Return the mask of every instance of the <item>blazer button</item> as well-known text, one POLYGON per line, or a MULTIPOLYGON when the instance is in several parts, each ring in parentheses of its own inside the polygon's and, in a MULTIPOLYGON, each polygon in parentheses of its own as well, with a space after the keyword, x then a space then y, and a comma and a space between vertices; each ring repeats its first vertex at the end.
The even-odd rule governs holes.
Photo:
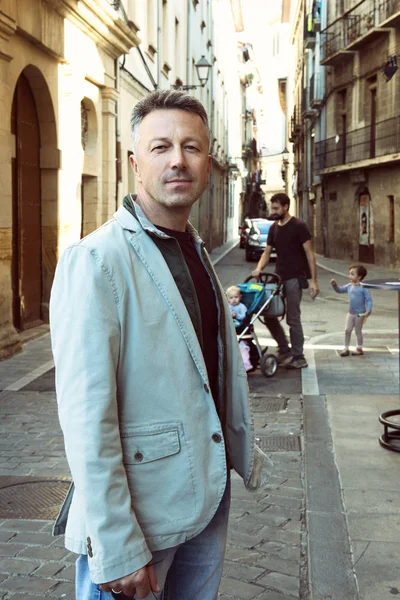
POLYGON ((220 434, 216 433, 215 432, 212 436, 212 440, 216 443, 220 443, 222 440, 222 438, 220 434))
POLYGON ((139 462, 141 462, 142 461, 144 457, 142 453, 140 452, 136 452, 134 456, 134 459, 139 462))
POLYGON ((206 383, 204 385, 204 389, 206 393, 209 393, 209 389, 206 383))

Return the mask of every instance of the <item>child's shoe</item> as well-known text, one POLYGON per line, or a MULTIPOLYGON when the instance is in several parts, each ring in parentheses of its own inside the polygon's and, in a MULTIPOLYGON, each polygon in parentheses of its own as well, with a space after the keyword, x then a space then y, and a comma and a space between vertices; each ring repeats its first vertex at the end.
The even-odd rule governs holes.
POLYGON ((346 357, 350 355, 350 354, 349 350, 345 348, 340 354, 341 357, 346 357))
POLYGON ((351 352, 352 356, 359 356, 364 355, 364 353, 362 349, 363 348, 356 348, 355 352, 351 352))

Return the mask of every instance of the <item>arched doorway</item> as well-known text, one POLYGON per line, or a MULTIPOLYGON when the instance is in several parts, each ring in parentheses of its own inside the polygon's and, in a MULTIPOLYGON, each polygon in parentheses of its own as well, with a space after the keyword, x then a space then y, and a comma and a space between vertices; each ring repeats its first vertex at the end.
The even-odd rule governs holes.
POLYGON ((33 327, 48 321, 48 306, 51 286, 57 261, 58 231, 58 171, 60 164, 60 154, 57 148, 56 126, 52 100, 47 84, 40 70, 30 64, 23 70, 16 83, 11 112, 11 131, 15 138, 15 153, 12 162, 12 301, 13 325, 19 331, 33 327))
POLYGON ((13 224, 12 247, 12 269, 13 315, 14 325, 19 331, 42 323, 41 306, 42 295, 41 208, 40 161, 40 132, 35 100, 27 78, 22 73, 18 80, 14 96, 12 110, 12 132, 15 136, 16 142, 16 155, 13 161, 13 203, 12 214, 13 224))

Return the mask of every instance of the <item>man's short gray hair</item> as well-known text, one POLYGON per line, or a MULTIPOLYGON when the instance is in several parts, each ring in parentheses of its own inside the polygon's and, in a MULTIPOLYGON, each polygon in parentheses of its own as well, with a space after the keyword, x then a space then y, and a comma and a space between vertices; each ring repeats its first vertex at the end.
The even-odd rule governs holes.
POLYGON ((152 112, 156 110, 183 110, 190 113, 197 114, 202 120, 207 130, 208 135, 210 139, 210 132, 207 113, 202 103, 195 98, 181 91, 175 90, 155 90, 138 102, 135 106, 132 112, 130 121, 133 146, 133 152, 135 153, 137 147, 139 126, 145 117, 152 112))

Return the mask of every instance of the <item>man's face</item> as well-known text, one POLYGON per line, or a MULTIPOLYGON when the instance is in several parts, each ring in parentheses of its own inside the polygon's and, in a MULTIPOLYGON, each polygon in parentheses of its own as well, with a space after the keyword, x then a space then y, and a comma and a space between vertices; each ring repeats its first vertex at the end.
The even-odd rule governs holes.
POLYGON ((208 132, 200 116, 183 110, 165 109, 153 111, 144 118, 139 127, 136 154, 131 157, 131 164, 140 185, 139 198, 140 192, 144 195, 147 202, 157 203, 169 208, 190 207, 201 195, 207 186, 210 169, 209 143, 208 132))
POLYGON ((288 206, 283 206, 278 202, 273 202, 275 203, 271 203, 271 212, 269 218, 273 220, 281 220, 284 218, 288 211, 288 206))

